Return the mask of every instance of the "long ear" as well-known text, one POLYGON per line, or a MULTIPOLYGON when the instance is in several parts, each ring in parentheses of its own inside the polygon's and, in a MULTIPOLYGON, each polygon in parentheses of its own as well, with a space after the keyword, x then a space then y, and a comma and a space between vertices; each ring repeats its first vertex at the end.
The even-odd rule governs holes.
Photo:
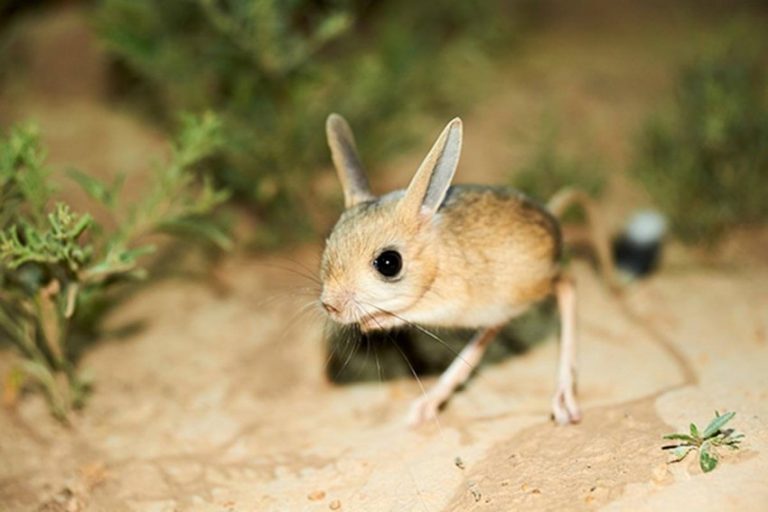
POLYGON ((454 118, 444 129, 420 166, 409 185, 399 207, 408 215, 416 215, 420 213, 428 215, 434 214, 442 203, 454 175, 460 156, 462 141, 462 123, 460 118, 454 118))
POLYGON ((345 207, 349 208, 361 202, 368 201, 374 199, 369 187, 368 181, 358 155, 352 131, 344 118, 336 113, 331 113, 327 119, 326 124, 326 133, 334 164, 342 186, 345 200, 345 207))

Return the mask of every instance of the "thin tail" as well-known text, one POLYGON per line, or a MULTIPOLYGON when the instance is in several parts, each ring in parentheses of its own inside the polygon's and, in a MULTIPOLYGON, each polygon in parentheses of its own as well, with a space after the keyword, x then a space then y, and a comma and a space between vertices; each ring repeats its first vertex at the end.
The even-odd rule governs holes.
POLYGON ((589 238, 597 257, 601 274, 611 289, 618 290, 619 285, 613 259, 611 254, 609 237, 601 216, 593 199, 583 191, 578 189, 569 187, 559 191, 547 202, 547 207, 551 214, 559 220, 572 206, 580 206, 586 214, 589 231, 589 238))

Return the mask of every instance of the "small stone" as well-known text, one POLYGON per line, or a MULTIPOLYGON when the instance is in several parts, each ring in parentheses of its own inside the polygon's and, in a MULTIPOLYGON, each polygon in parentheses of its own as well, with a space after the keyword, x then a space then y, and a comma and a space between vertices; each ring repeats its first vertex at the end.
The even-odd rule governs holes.
POLYGON ((454 461, 455 466, 462 470, 466 469, 462 459, 461 458, 457 456, 454 461))
POLYGON ((319 501, 325 498, 326 494, 325 491, 320 490, 316 490, 312 492, 307 496, 310 501, 319 501))
POLYGON ((329 508, 332 510, 337 510, 341 508, 341 504, 340 500, 336 499, 332 501, 331 501, 329 505, 329 508))

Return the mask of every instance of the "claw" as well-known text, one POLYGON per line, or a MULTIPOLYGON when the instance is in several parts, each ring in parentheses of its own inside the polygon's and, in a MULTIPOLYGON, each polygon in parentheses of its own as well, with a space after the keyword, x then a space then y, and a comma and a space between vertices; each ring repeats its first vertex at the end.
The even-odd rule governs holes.
POLYGON ((406 419, 409 427, 415 428, 437 418, 438 411, 444 400, 428 393, 415 400, 411 405, 406 419))
POLYGON ((580 422, 581 418, 581 413, 575 398, 575 394, 572 387, 565 387, 557 390, 553 398, 552 405, 552 414, 554 419, 557 424, 562 425, 572 424, 580 422))

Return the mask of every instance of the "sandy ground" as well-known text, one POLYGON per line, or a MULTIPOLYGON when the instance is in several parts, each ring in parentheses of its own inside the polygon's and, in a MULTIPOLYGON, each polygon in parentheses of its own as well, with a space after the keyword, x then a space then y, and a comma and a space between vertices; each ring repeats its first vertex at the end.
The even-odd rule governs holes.
POLYGON ((232 290, 224 297, 199 283, 169 281, 152 288, 126 306, 112 322, 146 321, 141 335, 103 344, 83 361, 99 384, 87 410, 68 430, 50 421, 40 399, 26 400, 17 412, 0 414, 0 430, 3 434, 0 497, 9 510, 33 509, 42 502, 56 510, 327 510, 337 499, 345 510, 465 510, 548 509, 683 510, 764 510, 768 503, 768 376, 767 270, 700 272, 661 276, 633 288, 621 302, 606 293, 587 268, 578 267, 582 340, 580 394, 585 410, 582 425, 556 428, 546 419, 556 352, 554 338, 519 357, 486 368, 450 404, 438 422, 412 432, 402 422, 408 403, 422 391, 414 380, 336 387, 327 382, 322 371, 325 359, 319 324, 309 316, 288 323, 297 308, 278 300, 266 305, 263 298, 287 282, 283 276, 277 284, 266 262, 229 261, 222 271, 232 290), (734 426, 748 435, 743 451, 726 455, 717 471, 704 476, 694 461, 667 466, 661 435, 709 420, 713 410, 736 410, 734 426), (681 356, 679 361, 663 344, 667 339, 681 356))
MULTIPOLYGON (((557 344, 553 336, 526 353, 485 367, 450 403, 439 421, 411 431, 403 422, 409 402, 421 393, 421 385, 412 379, 339 386, 327 382, 321 317, 300 310, 311 298, 298 291, 309 284, 283 267, 314 265, 320 246, 309 246, 291 254, 266 257, 232 256, 215 270, 225 287, 202 280, 166 279, 133 298, 108 321, 113 328, 138 322, 143 328, 128 337, 108 339, 87 354, 82 363, 98 384, 86 410, 67 429, 52 421, 39 397, 26 398, 15 411, 0 410, 0 510, 95 511, 273 511, 658 510, 767 510, 768 501, 768 264, 753 256, 713 266, 674 252, 661 273, 630 288, 620 300, 607 292, 585 264, 574 265, 580 292, 580 391, 585 420, 578 426, 556 427, 548 421, 549 398, 553 390, 557 344), (693 459, 668 466, 662 435, 709 421, 714 410, 738 412, 732 426, 747 434, 743 450, 726 454, 716 471, 703 475, 693 459)), ((645 44, 649 33, 614 31, 626 34, 620 56, 588 31, 564 34, 560 28, 531 42, 509 85, 467 117, 467 149, 460 173, 464 180, 497 181, 508 166, 519 163, 526 141, 511 137, 522 119, 537 120, 549 101, 559 101, 568 122, 581 122, 595 147, 617 165, 627 158, 628 142, 615 133, 628 134, 642 118, 648 98, 665 86, 665 66, 657 62, 659 48, 645 44), (570 44, 564 50, 552 51, 566 35, 570 44), (617 65, 630 54, 633 66, 617 65)), ((0 105, 4 120, 32 115, 41 123, 54 163, 100 172, 139 167, 164 150, 161 137, 125 113, 93 100, 89 86, 73 87, 64 101, 52 101, 47 83, 38 83, 24 101, 0 105), (82 141, 99 137, 99 152, 83 151, 82 141)), ((382 187, 408 173, 416 154, 392 165, 404 170, 379 183, 382 187)), ((611 198, 606 208, 619 216, 633 201, 611 198)), ((653 27, 652 34, 669 38, 679 27, 674 23, 653 27)), ((0 351, 0 372, 13 363, 13 353, 0 351)), ((690 42, 682 42, 667 53, 684 56, 690 42)))

